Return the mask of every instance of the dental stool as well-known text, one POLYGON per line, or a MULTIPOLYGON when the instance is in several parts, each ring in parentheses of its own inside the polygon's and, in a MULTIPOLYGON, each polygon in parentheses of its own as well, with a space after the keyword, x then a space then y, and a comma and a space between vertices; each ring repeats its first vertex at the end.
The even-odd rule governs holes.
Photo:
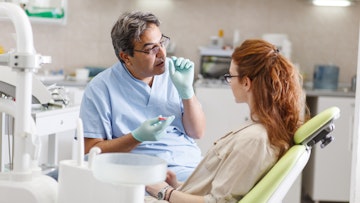
POLYGON ((334 138, 329 134, 335 129, 334 120, 340 117, 340 109, 337 107, 331 107, 318 114, 309 120, 296 131, 294 137, 294 144, 278 161, 262 179, 238 202, 241 203, 281 203, 287 193, 297 178, 302 172, 310 157, 312 147, 319 142, 321 142, 321 148, 326 147, 334 138))

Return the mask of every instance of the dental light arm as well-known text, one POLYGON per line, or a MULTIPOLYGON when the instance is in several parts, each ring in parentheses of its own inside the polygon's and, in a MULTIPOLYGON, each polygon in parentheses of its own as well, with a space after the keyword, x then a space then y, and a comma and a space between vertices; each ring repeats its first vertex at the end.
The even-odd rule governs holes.
POLYGON ((42 63, 51 61, 49 57, 43 57, 35 52, 33 41, 33 34, 30 22, 24 11, 16 4, 4 2, 0 2, 0 13, 2 13, 9 17, 15 27, 17 47, 15 51, 0 56, 0 64, 1 64, 11 67, 17 73, 16 86, 16 102, 15 119, 14 142, 14 174, 21 176, 31 173, 30 167, 31 159, 31 153, 32 149, 29 149, 27 143, 31 142, 32 136, 28 133, 32 131, 31 126, 31 120, 29 119, 31 116, 32 82, 33 77, 32 73, 39 69, 42 63))

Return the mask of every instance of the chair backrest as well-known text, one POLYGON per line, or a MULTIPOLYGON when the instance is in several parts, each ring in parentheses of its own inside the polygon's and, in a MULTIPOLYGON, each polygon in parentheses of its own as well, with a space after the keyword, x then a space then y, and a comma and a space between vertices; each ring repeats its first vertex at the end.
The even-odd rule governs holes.
POLYGON ((269 171, 238 203, 280 203, 297 178, 304 168, 308 161, 310 156, 312 146, 321 141, 321 147, 324 147, 334 139, 330 134, 334 128, 334 120, 340 116, 340 109, 337 107, 331 107, 318 114, 309 120, 297 130, 294 136, 294 141, 295 145, 290 148, 269 171))

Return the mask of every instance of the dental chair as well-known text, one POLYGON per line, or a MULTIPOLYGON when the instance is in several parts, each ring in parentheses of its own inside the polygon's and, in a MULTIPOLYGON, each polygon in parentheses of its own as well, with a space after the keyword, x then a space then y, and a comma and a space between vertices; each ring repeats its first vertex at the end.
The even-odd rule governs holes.
POLYGON ((335 129, 334 120, 340 117, 340 109, 337 107, 331 107, 318 114, 309 120, 296 131, 294 137, 294 144, 279 160, 261 180, 237 203, 281 203, 290 188, 301 173, 308 161, 310 157, 312 147, 319 142, 321 142, 321 148, 327 146, 334 138, 329 134, 335 129))

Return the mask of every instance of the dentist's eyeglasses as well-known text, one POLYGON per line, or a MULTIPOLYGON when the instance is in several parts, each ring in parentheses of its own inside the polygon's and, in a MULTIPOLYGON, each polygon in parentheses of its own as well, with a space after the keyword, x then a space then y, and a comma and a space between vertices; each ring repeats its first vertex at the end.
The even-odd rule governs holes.
POLYGON ((231 78, 234 77, 239 77, 239 75, 236 75, 224 74, 223 78, 224 76, 224 78, 227 83, 231 83, 231 78))
POLYGON ((169 45, 170 41, 170 38, 164 35, 162 35, 162 37, 159 43, 155 44, 152 48, 141 50, 137 50, 135 49, 132 51, 144 53, 150 55, 155 55, 159 52, 160 48, 165 48, 169 45))

